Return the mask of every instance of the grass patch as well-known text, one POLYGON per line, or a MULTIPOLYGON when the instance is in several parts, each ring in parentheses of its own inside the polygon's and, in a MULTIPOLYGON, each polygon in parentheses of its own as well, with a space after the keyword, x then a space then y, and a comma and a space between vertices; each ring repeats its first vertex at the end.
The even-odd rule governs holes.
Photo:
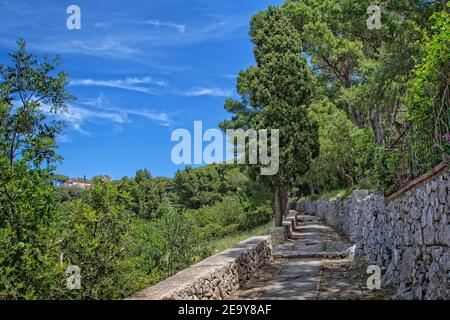
POLYGON ((210 245, 213 250, 213 254, 216 254, 225 250, 237 244, 242 241, 254 236, 267 235, 267 229, 274 227, 274 221, 272 221, 267 223, 246 231, 239 232, 235 234, 227 236, 223 238, 211 241, 210 245))
POLYGON ((340 189, 333 190, 321 193, 322 194, 315 194, 310 196, 309 199, 313 201, 315 201, 325 199, 337 198, 344 199, 350 196, 353 191, 358 189, 358 186, 352 186, 352 187, 340 189))

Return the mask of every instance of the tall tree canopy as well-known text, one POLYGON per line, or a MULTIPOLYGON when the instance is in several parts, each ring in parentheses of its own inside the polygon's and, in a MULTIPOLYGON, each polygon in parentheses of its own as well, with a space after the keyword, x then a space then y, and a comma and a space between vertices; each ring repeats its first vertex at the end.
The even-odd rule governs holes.
POLYGON ((414 65, 413 56, 417 56, 417 47, 414 43, 421 37, 415 26, 430 26, 429 18, 433 12, 442 8, 441 1, 404 0, 389 1, 381 3, 381 29, 369 30, 366 22, 369 16, 367 10, 374 1, 366 0, 313 0, 291 1, 287 0, 283 8, 300 33, 306 55, 311 56, 311 61, 323 84, 323 91, 348 113, 354 123, 360 127, 370 126, 373 130, 374 142, 379 145, 385 145, 388 140, 394 141, 401 132, 389 132, 389 128, 383 131, 383 120, 395 121, 401 107, 397 97, 405 93, 405 85, 414 65))
MULTIPOLYGON (((312 88, 314 80, 305 58, 301 55, 302 49, 300 35, 288 18, 279 8, 270 7, 267 11, 260 12, 251 19, 249 33, 254 45, 254 53, 256 65, 240 72, 237 82, 237 91, 243 100, 237 101, 230 99, 226 101, 225 108, 228 112, 233 113, 233 119, 221 122, 221 129, 278 129, 280 138, 279 145, 279 172, 272 176, 259 176, 263 181, 272 188, 275 193, 276 207, 276 224, 281 226, 282 216, 287 207, 287 192, 297 178, 308 170, 311 159, 318 155, 318 125, 310 119, 306 108, 310 102, 312 88)), ((252 172, 256 175, 258 171, 256 166, 250 166, 252 172)))
POLYGON ((53 217, 56 198, 51 182, 51 173, 58 158, 56 152, 55 138, 62 128, 60 123, 52 122, 47 119, 47 113, 54 113, 63 111, 70 96, 66 90, 67 81, 65 72, 56 72, 57 60, 38 61, 35 56, 26 52, 25 41, 18 41, 19 49, 10 54, 11 62, 10 66, 0 65, 0 248, 0 298, 5 293, 7 298, 21 298, 38 293, 42 290, 48 274, 53 267, 47 256, 49 243, 46 239, 46 229, 53 217))
MULTIPOLYGON (((325 97, 345 112, 358 128, 370 128, 375 146, 369 146, 371 157, 370 161, 361 161, 369 166, 361 169, 366 177, 374 183, 379 191, 389 193, 441 160, 442 153, 443 117, 428 117, 428 126, 442 128, 427 136, 429 143, 417 144, 426 125, 420 124, 420 117, 409 117, 412 99, 407 98, 416 67, 423 57, 424 51, 419 44, 424 34, 440 33, 443 39, 446 28, 433 28, 434 21, 430 19, 437 11, 448 17, 448 1, 401 0, 385 1, 378 4, 381 9, 381 27, 377 29, 367 28, 368 8, 375 3, 369 0, 309 0, 293 1, 287 0, 282 8, 300 34, 304 54, 310 58, 311 65, 318 79, 315 96, 319 100, 325 97), (434 143, 433 152, 424 152, 430 149, 434 143)), ((444 77, 441 83, 443 89, 449 81, 444 77)), ((430 107, 429 116, 435 112, 430 107)), ((445 89, 439 96, 445 96, 445 89)))

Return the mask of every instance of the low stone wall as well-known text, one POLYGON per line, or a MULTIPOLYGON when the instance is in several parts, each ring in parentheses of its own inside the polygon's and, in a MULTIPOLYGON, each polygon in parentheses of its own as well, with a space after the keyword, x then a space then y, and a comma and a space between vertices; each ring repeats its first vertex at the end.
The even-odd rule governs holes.
POLYGON ((197 264, 190 267, 165 280, 134 295, 129 299, 136 300, 200 300, 213 299, 215 300, 226 299, 244 285, 249 278, 259 269, 272 259, 272 244, 270 235, 250 238, 227 250, 206 259, 197 264))
POLYGON ((362 258, 370 264, 381 266, 383 273, 383 283, 394 283, 399 288, 395 297, 403 299, 450 299, 449 281, 450 277, 450 177, 448 167, 443 166, 439 172, 435 172, 426 179, 420 178, 420 184, 412 184, 410 188, 398 193, 389 201, 385 201, 384 197, 376 194, 370 194, 366 191, 354 191, 350 198, 342 199, 321 200, 313 204, 309 203, 298 203, 298 209, 315 208, 313 213, 322 218, 330 225, 340 230, 350 238, 356 245, 356 256, 362 258))
POLYGON ((317 210, 317 203, 314 201, 307 200, 304 200, 297 202, 296 208, 295 210, 304 214, 308 214, 310 215, 314 214, 317 210))
POLYGON ((280 227, 276 227, 268 229, 267 233, 271 236, 273 246, 284 243, 288 238, 289 233, 287 224, 286 226, 280 227))
MULTIPOLYGON (((296 231, 298 220, 297 215, 300 213, 294 210, 289 210, 289 211, 282 221, 282 227, 277 227, 271 228, 266 232, 271 236, 273 245, 277 245, 283 243, 292 236, 292 233, 296 231)), ((295 207, 295 202, 292 206, 295 207)))

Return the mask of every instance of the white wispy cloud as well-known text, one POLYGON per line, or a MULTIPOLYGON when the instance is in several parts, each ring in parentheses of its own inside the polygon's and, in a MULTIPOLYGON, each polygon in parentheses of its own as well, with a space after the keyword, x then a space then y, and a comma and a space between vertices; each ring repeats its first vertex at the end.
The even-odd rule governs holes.
POLYGON ((160 112, 153 110, 148 109, 138 110, 130 110, 130 109, 125 111, 129 114, 135 116, 139 116, 145 118, 149 120, 154 121, 163 126, 168 126, 170 125, 170 121, 169 117, 166 113, 160 112))
POLYGON ((229 79, 236 79, 238 75, 236 74, 224 74, 222 75, 221 76, 221 77, 229 79))
POLYGON ((107 98, 103 94, 99 94, 96 98, 86 99, 79 102, 83 105, 88 106, 104 111, 116 113, 124 113, 128 116, 130 115, 145 118, 149 120, 153 121, 163 126, 170 126, 170 118, 166 113, 158 111, 154 109, 148 108, 139 108, 141 109, 133 108, 120 108, 111 106, 107 98))
POLYGON ((184 33, 186 30, 186 25, 173 23, 174 22, 165 22, 157 20, 147 20, 142 23, 144 24, 151 25, 157 27, 166 27, 173 28, 179 32, 180 33, 184 33))
MULTIPOLYGON (((90 133, 85 129, 86 123, 91 123, 104 122, 114 124, 116 129, 121 125, 131 124, 137 118, 143 118, 152 122, 157 125, 166 127, 170 125, 171 121, 169 115, 163 112, 149 108, 138 108, 115 107, 111 106, 107 100, 103 95, 99 95, 98 97, 79 101, 79 105, 69 104, 66 111, 56 114, 52 112, 50 107, 46 105, 42 105, 42 110, 47 113, 49 117, 55 120, 63 121, 69 127, 83 134, 89 135, 90 133)), ((69 137, 65 135, 61 142, 69 141, 69 137)))
MULTIPOLYGON (((128 56, 141 56, 162 48, 181 47, 208 41, 218 41, 235 36, 238 30, 248 26, 248 18, 236 17, 232 17, 219 21, 197 21, 188 27, 186 25, 161 21, 156 19, 152 20, 133 21, 131 20, 119 20, 107 22, 96 22, 97 28, 111 29, 116 38, 114 43, 121 43, 124 47, 135 48, 134 54, 128 54, 128 56), (129 31, 125 34, 122 29, 118 30, 119 22, 128 24, 123 28, 129 31), (160 31, 152 28, 136 27, 146 25, 160 27, 160 31)), ((122 50, 125 55, 127 53, 122 50)))
POLYGON ((167 86, 167 81, 154 79, 152 77, 148 77, 138 78, 136 77, 132 78, 130 77, 125 79, 100 80, 94 79, 74 79, 70 80, 70 85, 77 86, 95 86, 115 88, 145 93, 150 94, 156 94, 156 89, 143 85, 167 86))
POLYGON ((136 55, 141 53, 141 51, 135 47, 133 48, 126 40, 116 36, 111 36, 100 38, 94 36, 86 37, 82 40, 61 40, 51 36, 47 36, 37 40, 33 39, 28 41, 28 45, 34 49, 44 52, 52 52, 70 54, 82 54, 102 57, 106 56, 118 58, 124 58, 136 55))
POLYGON ((30 49, 49 54, 67 54, 92 56, 104 59, 122 59, 131 60, 140 64, 162 69, 185 68, 177 65, 176 61, 167 62, 167 53, 160 50, 184 47, 203 42, 218 41, 239 36, 248 25, 249 14, 228 7, 230 5, 217 0, 200 3, 196 1, 198 7, 202 9, 202 13, 198 12, 193 5, 186 11, 186 15, 180 20, 176 18, 167 18, 165 12, 155 11, 147 11, 149 6, 144 2, 126 10, 120 10, 121 5, 113 6, 106 15, 101 5, 89 10, 89 15, 82 19, 82 30, 78 32, 68 32, 60 15, 65 15, 60 6, 53 6, 47 3, 39 3, 22 0, 12 2, 5 0, 0 0, 0 15, 4 17, 0 31, 0 46, 8 48, 16 48, 15 42, 19 36, 25 38, 30 49))
POLYGON ((83 127, 84 123, 90 121, 96 121, 101 120, 118 124, 123 124, 129 122, 128 116, 126 113, 112 112, 108 112, 88 109, 77 106, 72 105, 68 105, 67 111, 55 114, 50 112, 50 107, 43 105, 42 109, 49 114, 50 117, 63 122, 70 127, 79 132, 85 134, 90 134, 83 127))
POLYGON ((138 52, 138 50, 132 48, 127 46, 121 40, 112 38, 106 38, 104 39, 96 39, 96 41, 74 40, 71 41, 67 44, 72 48, 78 48, 84 51, 95 53, 101 53, 124 54, 132 54, 138 52))
POLYGON ((84 129, 84 125, 88 122, 92 122, 103 121, 115 124, 122 125, 133 122, 133 117, 142 117, 162 126, 169 126, 170 122, 169 117, 166 113, 146 109, 142 110, 125 109, 119 110, 93 110, 77 106, 71 106, 68 107, 67 112, 62 113, 52 116, 59 120, 63 121, 72 128, 77 131, 84 134, 89 134, 89 132, 84 129))
POLYGON ((232 95, 232 90, 228 89, 217 88, 201 87, 199 88, 194 88, 190 90, 183 93, 186 96, 190 96, 194 97, 201 96, 211 96, 224 97, 228 97, 232 95))
POLYGON ((172 22, 168 21, 162 21, 158 19, 142 20, 134 20, 118 19, 114 19, 116 20, 105 22, 97 22, 93 25, 97 28, 106 28, 119 25, 120 24, 143 25, 148 25, 156 27, 165 27, 170 29, 174 29, 176 31, 183 34, 186 30, 186 25, 172 22))
POLYGON ((169 115, 164 112, 159 111, 153 108, 130 108, 118 107, 111 105, 110 101, 110 97, 106 97, 102 94, 99 94, 97 97, 80 101, 80 104, 104 111, 116 113, 126 113, 127 117, 132 116, 141 117, 153 121, 162 126, 169 126, 171 121, 169 115))

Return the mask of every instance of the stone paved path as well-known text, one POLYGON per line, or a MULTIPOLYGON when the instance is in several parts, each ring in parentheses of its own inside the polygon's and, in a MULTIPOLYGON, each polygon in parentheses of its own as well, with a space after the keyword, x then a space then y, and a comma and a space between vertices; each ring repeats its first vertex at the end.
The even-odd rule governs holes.
POLYGON ((232 299, 303 300, 324 299, 328 300, 345 299, 384 299, 391 296, 392 288, 385 288, 384 290, 370 291, 366 288, 366 264, 355 261, 350 257, 346 257, 344 252, 353 245, 331 228, 325 225, 315 217, 303 215, 298 217, 300 222, 292 236, 286 243, 274 247, 274 261, 256 273, 253 277, 232 299))

